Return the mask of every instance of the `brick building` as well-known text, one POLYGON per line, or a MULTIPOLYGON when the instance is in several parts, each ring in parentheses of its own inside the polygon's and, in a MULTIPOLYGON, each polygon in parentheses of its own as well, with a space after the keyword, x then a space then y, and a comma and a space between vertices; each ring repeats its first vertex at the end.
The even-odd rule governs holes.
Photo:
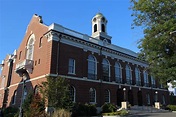
POLYGON ((164 105, 168 105, 168 90, 163 88, 148 72, 146 69, 149 65, 144 61, 140 60, 135 52, 118 46, 111 43, 111 37, 107 33, 107 20, 101 13, 97 13, 92 19, 92 36, 80 33, 64 27, 58 24, 54 23, 48 26, 44 24, 41 16, 35 15, 32 18, 27 28, 26 33, 19 47, 13 54, 9 55, 2 61, 1 68, 2 70, 0 78, 0 107, 16 106, 19 107, 21 102, 26 96, 30 90, 37 90, 37 85, 46 80, 46 76, 51 76, 55 77, 60 76, 69 79, 72 98, 73 102, 92 103, 100 106, 106 102, 109 102, 115 104, 120 105, 123 100, 127 100, 132 105, 153 105, 154 102, 158 101, 164 105))

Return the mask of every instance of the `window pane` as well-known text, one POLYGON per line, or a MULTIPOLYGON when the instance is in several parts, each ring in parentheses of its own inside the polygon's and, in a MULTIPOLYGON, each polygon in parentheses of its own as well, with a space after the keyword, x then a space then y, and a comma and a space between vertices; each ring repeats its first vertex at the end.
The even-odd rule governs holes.
POLYGON ((105 102, 108 103, 110 102, 110 94, 109 90, 105 90, 105 102))
POLYGON ((89 55, 88 60, 88 79, 97 79, 96 70, 96 59, 91 55, 89 55))
POLYGON ((109 62, 105 59, 103 59, 102 68, 102 70, 103 74, 102 72, 103 78, 104 81, 109 81, 110 79, 110 67, 109 62))
POLYGON ((131 70, 129 66, 130 65, 126 65, 126 80, 127 84, 132 84, 132 83, 131 70))
POLYGON ((70 89, 70 97, 73 102, 75 102, 75 88, 71 86, 70 89))
POLYGON ((122 83, 121 70, 120 64, 116 62, 115 65, 115 74, 116 82, 121 83, 122 83))
POLYGON ((75 73, 75 60, 73 59, 69 59, 69 68, 68 72, 71 73, 75 73))
POLYGON ((135 68, 135 73, 136 81, 136 85, 140 85, 139 86, 141 85, 141 81, 140 72, 138 68, 135 68))
POLYGON ((90 96, 90 102, 97 102, 95 100, 96 96, 95 92, 96 94, 95 89, 91 88, 90 88, 89 92, 90 96))

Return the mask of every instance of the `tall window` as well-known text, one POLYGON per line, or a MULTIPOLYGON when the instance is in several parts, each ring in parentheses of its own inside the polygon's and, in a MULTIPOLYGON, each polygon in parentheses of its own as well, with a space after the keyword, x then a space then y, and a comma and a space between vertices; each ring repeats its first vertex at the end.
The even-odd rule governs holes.
POLYGON ((104 93, 105 97, 105 101, 106 103, 110 103, 110 91, 109 90, 105 90, 105 95, 104 93))
POLYGON ((126 83, 128 84, 132 84, 132 80, 131 69, 129 65, 126 65, 126 83))
POLYGON ((156 83, 154 78, 155 77, 151 76, 151 81, 152 87, 156 87, 156 83))
POLYGON ((75 60, 71 58, 69 60, 69 67, 68 65, 69 69, 68 67, 68 73, 71 74, 75 74, 75 60))
POLYGON ((16 102, 17 91, 15 90, 13 95, 12 104, 15 104, 16 102))
POLYGON ((98 31, 97 30, 97 24, 95 24, 94 27, 94 32, 98 31))
POLYGON ((140 72, 138 68, 135 68, 135 73, 136 81, 136 85, 141 86, 141 81, 140 72))
POLYGON ((33 56, 34 46, 34 41, 35 37, 34 34, 32 34, 29 39, 27 45, 27 50, 26 59, 33 60, 33 56))
POLYGON ((102 74, 104 82, 105 81, 110 81, 110 65, 108 60, 107 59, 103 59, 102 66, 103 70, 103 74, 102 74))
POLYGON ((144 78, 144 86, 147 86, 148 88, 149 84, 148 75, 147 71, 145 71, 143 72, 144 78))
POLYGON ((76 92, 75 88, 72 86, 70 86, 70 97, 72 102, 75 102, 76 92))
POLYGON ((147 92, 146 97, 148 106, 149 104, 150 106, 150 96, 147 92))
POLYGON ((120 63, 116 62, 115 65, 115 78, 116 82, 121 83, 122 83, 122 72, 120 63))
POLYGON ((90 88, 89 93, 90 99, 90 103, 96 103, 96 90, 94 88, 90 88))
POLYGON ((93 79, 93 80, 97 79, 97 62, 94 56, 90 55, 88 57, 88 79, 93 79))

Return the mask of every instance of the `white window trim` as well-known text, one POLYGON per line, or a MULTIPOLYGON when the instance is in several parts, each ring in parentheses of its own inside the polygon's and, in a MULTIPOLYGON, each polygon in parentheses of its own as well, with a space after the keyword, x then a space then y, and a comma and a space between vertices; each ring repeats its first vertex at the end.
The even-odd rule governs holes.
MULTIPOLYGON (((90 90, 92 89, 93 90, 95 91, 95 97, 94 97, 95 98, 95 101, 94 102, 91 102, 89 101, 90 104, 96 104, 96 90, 94 88, 91 88, 89 89, 89 93, 90 93, 90 90)), ((89 95, 91 95, 89 94, 89 95)))
MULTIPOLYGON (((69 68, 68 69, 68 74, 76 75, 75 72, 75 66, 76 62, 75 59, 71 58, 70 57, 69 60, 70 62, 70 59, 74 60, 73 73, 69 71, 69 68)), ((69 63, 68 66, 69 67, 69 63)))
POLYGON ((120 69, 120 73, 121 83, 122 81, 122 68, 120 63, 119 62, 115 62, 115 67, 114 65, 115 69, 115 78, 116 76, 116 68, 119 68, 120 69), (119 66, 116 65, 117 63, 118 65, 119 66))
MULTIPOLYGON (((105 60, 109 63, 108 64, 104 64, 102 60, 102 62, 103 65, 108 65, 109 69, 109 75, 108 73, 109 77, 110 78, 111 77, 111 72, 110 65, 111 67, 109 60, 105 58, 103 60, 105 60)), ((111 80, 109 79, 109 81, 111 80)))
MULTIPOLYGON (((104 91, 108 91, 108 102, 104 102, 106 103, 110 103, 111 95, 109 90, 107 89, 104 91)), ((105 101, 106 101, 106 100, 105 99, 105 101)))
POLYGON ((141 77, 140 74, 141 76, 139 68, 136 67, 135 70, 135 78, 137 82, 141 82, 141 77))
POLYGON ((127 65, 128 67, 130 72, 130 76, 129 79, 127 79, 127 73, 126 76, 126 80, 130 80, 131 80, 131 84, 132 82, 132 71, 130 65, 126 64, 125 71, 126 69, 126 74, 127 72, 127 65))
MULTIPOLYGON (((95 62, 95 75, 97 75, 97 62, 98 64, 96 57, 92 55, 90 55, 87 57, 92 56, 93 57, 95 61, 93 61, 88 59, 87 58, 88 62, 90 62, 88 61, 95 62)), ((96 79, 97 79, 97 78, 96 77, 96 79)))
POLYGON ((35 39, 35 35, 33 34, 29 37, 26 48, 27 49, 26 52, 26 59, 33 60, 34 52, 34 47, 35 39), (29 49, 28 51, 30 42, 31 39, 33 39, 33 45, 32 43, 33 49, 32 54, 30 59, 29 57, 29 49))

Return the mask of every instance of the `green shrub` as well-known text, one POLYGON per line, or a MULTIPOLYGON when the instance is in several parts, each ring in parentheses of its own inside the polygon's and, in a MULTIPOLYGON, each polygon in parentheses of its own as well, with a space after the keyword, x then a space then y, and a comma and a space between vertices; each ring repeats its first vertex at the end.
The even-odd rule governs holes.
POLYGON ((97 114, 97 110, 95 105, 91 104, 85 104, 86 107, 88 111, 87 110, 87 115, 90 116, 95 116, 97 114))
POLYGON ((102 115, 107 116, 113 116, 117 115, 124 116, 128 115, 128 111, 124 109, 119 111, 107 113, 102 113, 102 115))
POLYGON ((106 104, 102 105, 101 110, 102 108, 102 113, 104 113, 115 112, 116 110, 116 106, 110 103, 104 103, 106 104))
POLYGON ((176 105, 168 105, 167 108, 172 111, 176 111, 176 105))
POLYGON ((78 103, 80 104, 75 104, 72 110, 72 117, 83 116, 95 116, 97 111, 96 106, 95 105, 87 104, 82 104, 78 103))
POLYGON ((14 117, 16 113, 17 114, 19 110, 20 109, 13 107, 7 107, 7 108, 3 110, 3 113, 4 117, 14 117))
POLYGON ((67 111, 69 110, 63 109, 57 109, 59 110, 55 110, 53 116, 51 117, 71 117, 71 112, 67 111))

